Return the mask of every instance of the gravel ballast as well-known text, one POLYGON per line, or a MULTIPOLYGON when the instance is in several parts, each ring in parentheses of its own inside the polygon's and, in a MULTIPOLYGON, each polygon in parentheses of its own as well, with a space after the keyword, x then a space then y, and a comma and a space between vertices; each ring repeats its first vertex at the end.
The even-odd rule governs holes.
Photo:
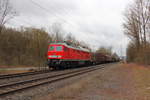
MULTIPOLYGON (((30 89, 23 91, 19 93, 14 93, 16 94, 11 95, 1 98, 0 99, 1 100, 34 100, 32 99, 37 98, 45 96, 49 94, 50 93, 52 93, 56 90, 65 86, 69 86, 70 84, 74 84, 73 83, 78 81, 83 78, 88 76, 90 74, 94 72, 90 72, 82 75, 81 75, 71 78, 57 82, 53 83, 48 85, 48 84, 33 88, 31 89, 33 90, 30 89)), ((102 66, 101 64, 100 66, 102 66)))

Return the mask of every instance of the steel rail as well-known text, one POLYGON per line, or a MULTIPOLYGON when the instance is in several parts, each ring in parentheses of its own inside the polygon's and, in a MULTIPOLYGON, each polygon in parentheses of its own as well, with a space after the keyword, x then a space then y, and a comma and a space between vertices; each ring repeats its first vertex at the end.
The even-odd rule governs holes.
POLYGON ((52 76, 48 76, 44 77, 31 79, 27 80, 20 81, 18 82, 14 82, 6 84, 4 84, 0 85, 0 87, 1 89, 7 87, 13 86, 16 85, 23 84, 36 81, 40 81, 40 80, 52 78, 60 76, 69 74, 74 73, 81 71, 83 71, 87 69, 91 69, 93 68, 86 68, 86 69, 82 69, 78 70, 65 73, 53 75, 52 76))
POLYGON ((13 78, 24 76, 26 76, 38 74, 48 73, 52 71, 49 70, 44 70, 40 71, 36 71, 32 72, 27 72, 14 74, 0 75, 0 79, 13 78))
POLYGON ((93 67, 91 68, 83 69, 78 71, 70 72, 62 74, 60 74, 53 76, 55 75, 47 77, 43 77, 43 79, 41 78, 33 80, 30 80, 29 82, 29 80, 22 82, 14 84, 8 84, 3 86, 5 87, 1 86, 0 88, 2 89, 5 88, 12 88, 12 86, 23 85, 25 85, 27 83, 37 82, 42 80, 49 79, 50 77, 50 79, 55 77, 56 79, 51 80, 47 80, 43 82, 41 82, 34 84, 28 85, 23 87, 17 86, 21 88, 18 88, 14 89, 14 88, 9 90, 9 89, 3 92, 3 90, 0 94, 0 96, 3 96, 13 93, 27 89, 38 86, 50 83, 52 83, 63 80, 64 79, 70 78, 75 76, 90 72, 94 71, 98 69, 104 68, 105 67, 101 67, 97 68, 93 67), (61 77, 59 78, 56 77, 61 77))

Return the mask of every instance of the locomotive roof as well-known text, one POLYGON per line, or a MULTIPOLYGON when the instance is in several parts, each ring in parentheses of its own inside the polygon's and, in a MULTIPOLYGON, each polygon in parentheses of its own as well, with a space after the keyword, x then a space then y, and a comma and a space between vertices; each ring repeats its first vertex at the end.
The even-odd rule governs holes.
POLYGON ((80 46, 76 47, 68 44, 66 43, 50 43, 52 44, 56 44, 63 45, 69 48, 73 48, 74 49, 83 51, 88 52, 89 52, 91 51, 87 49, 80 46))

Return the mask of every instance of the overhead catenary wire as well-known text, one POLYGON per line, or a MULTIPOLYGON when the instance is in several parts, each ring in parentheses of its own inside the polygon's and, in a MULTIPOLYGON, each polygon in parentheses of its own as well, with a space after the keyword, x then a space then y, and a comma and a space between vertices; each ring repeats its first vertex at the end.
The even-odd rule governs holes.
MULTIPOLYGON (((28 0, 32 2, 31 3, 37 6, 41 9, 44 10, 47 14, 53 14, 51 13, 49 12, 53 12, 49 10, 42 6, 38 3, 33 0, 28 0)), ((53 13, 54 16, 58 18, 59 19, 60 19, 65 23, 74 27, 75 26, 71 23, 67 21, 59 16, 58 15, 58 14, 53 13)), ((60 15, 60 14, 59 13, 59 15, 60 15)))
POLYGON ((63 13, 61 12, 58 14, 62 13, 60 14, 64 14, 70 17, 72 17, 70 14, 70 12, 72 12, 69 8, 69 11, 64 8, 54 7, 55 5, 52 3, 50 3, 50 8, 54 9, 52 10, 51 11, 55 13, 59 11, 62 11, 63 9, 63 13))
MULTIPOLYGON (((72 27, 75 27, 74 24, 71 23, 70 21, 68 22, 69 21, 62 18, 61 16, 64 16, 59 13, 59 14, 55 14, 59 12, 57 12, 59 10, 60 10, 55 8, 55 9, 52 10, 51 9, 48 9, 42 6, 41 5, 33 0, 29 0, 31 3, 39 7, 39 8, 46 12, 47 14, 50 14, 53 15, 55 17, 63 21, 63 23, 68 24, 70 26, 71 25, 72 27), (56 11, 57 10, 57 11, 56 11)), ((24 26, 23 25, 27 25, 27 26, 34 26, 34 23, 31 23, 31 21, 23 20, 22 19, 21 20, 17 18, 17 19, 11 19, 11 21, 10 21, 12 24, 13 22, 18 23, 18 25, 24 26)), ((67 13, 68 16, 71 16, 66 12, 66 10, 65 10, 65 14, 67 13)), ((29 20, 29 18, 27 18, 29 20)), ((64 13, 64 12, 63 12, 64 13)), ((16 25, 17 25, 17 24, 16 25)))
POLYGON ((34 27, 34 24, 31 23, 25 20, 22 20, 22 19, 12 19, 10 20, 9 24, 12 24, 13 23, 13 25, 15 24, 17 26, 18 24, 19 26, 25 26, 25 27, 34 27), (16 23, 16 24, 15 24, 16 23))
POLYGON ((9 23, 11 26, 11 24, 14 25, 14 24, 17 25, 24 26, 25 24, 28 25, 33 26, 31 25, 27 22, 25 22, 17 20, 12 19, 9 23), (17 24, 15 24, 15 23, 16 23, 17 24))

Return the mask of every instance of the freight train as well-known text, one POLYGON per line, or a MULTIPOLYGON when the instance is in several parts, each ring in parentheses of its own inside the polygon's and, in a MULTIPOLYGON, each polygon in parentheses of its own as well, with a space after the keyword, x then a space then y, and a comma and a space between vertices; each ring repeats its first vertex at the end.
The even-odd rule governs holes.
POLYGON ((116 61, 118 61, 110 56, 99 53, 95 53, 89 52, 91 51, 87 49, 80 46, 74 46, 74 45, 67 42, 58 43, 60 42, 56 43, 51 43, 48 47, 48 51, 47 56, 48 64, 49 68, 57 69, 61 69, 73 67, 78 67, 86 65, 90 65, 104 63, 112 62, 116 61))

